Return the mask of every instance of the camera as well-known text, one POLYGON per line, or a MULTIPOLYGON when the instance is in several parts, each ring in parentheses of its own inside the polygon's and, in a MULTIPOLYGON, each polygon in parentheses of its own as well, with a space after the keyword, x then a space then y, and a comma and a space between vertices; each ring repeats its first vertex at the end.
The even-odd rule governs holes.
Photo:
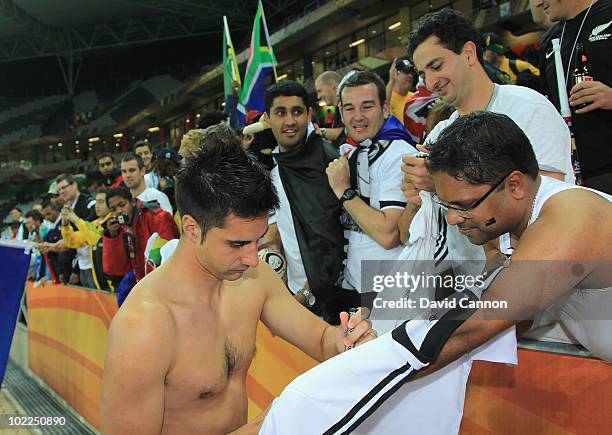
POLYGON ((416 70, 410 61, 406 59, 401 59, 396 62, 396 70, 407 74, 412 73, 416 75, 416 70))
POLYGON ((117 222, 121 225, 127 225, 129 222, 129 216, 127 215, 121 215, 117 216, 117 222))
POLYGON ((170 176, 165 176, 161 178, 160 182, 160 184, 162 179, 164 182, 164 189, 166 189, 174 187, 175 184, 174 177, 170 176))

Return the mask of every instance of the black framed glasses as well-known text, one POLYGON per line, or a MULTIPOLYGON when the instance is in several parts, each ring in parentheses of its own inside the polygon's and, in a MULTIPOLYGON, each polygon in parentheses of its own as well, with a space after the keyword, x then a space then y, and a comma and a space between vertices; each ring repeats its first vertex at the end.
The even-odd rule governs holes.
POLYGON ((479 199, 472 203, 473 204, 466 208, 459 207, 445 202, 439 199, 439 198, 435 192, 432 196, 432 200, 439 205, 447 209, 451 209, 455 212, 460 216, 464 218, 472 218, 472 215, 470 211, 474 209, 484 202, 505 180, 509 176, 515 171, 513 170, 506 175, 497 183, 493 186, 479 199))

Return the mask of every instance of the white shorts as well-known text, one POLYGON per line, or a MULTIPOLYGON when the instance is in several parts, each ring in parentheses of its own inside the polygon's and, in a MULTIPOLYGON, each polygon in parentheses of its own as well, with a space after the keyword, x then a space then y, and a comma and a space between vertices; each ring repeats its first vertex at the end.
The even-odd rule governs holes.
MULTIPOLYGON (((418 370, 426 365, 419 357, 402 345, 389 333, 377 339, 335 357, 317 366, 295 379, 274 402, 263 424, 260 435, 357 433, 378 434, 412 433, 426 433, 430 435, 447 435, 458 432, 461 421, 466 385, 473 359, 469 354, 433 374, 412 382, 406 383, 418 370)), ((516 364, 516 343, 514 327, 479 348, 475 353, 489 353, 490 360, 516 364)), ((417 339, 426 321, 412 321, 422 323, 415 328, 417 339)))
MULTIPOLYGON (((376 434, 421 433, 447 435, 458 432, 461 420, 467 380, 474 359, 513 364, 517 364, 517 352, 515 328, 510 328, 488 342, 439 371, 413 382, 408 382, 418 370, 426 366, 433 360, 452 332, 460 323, 446 327, 453 322, 444 323, 434 316, 423 320, 412 320, 377 339, 328 360, 295 379, 274 402, 264 421, 260 433, 266 435, 360 433, 376 434)), ((487 288, 496 274, 494 272, 483 286, 487 288)))

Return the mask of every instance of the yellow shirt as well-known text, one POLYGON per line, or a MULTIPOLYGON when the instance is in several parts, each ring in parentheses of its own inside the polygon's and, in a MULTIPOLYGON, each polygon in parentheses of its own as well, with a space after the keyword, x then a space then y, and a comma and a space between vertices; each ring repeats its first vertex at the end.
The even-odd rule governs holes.
POLYGON ((395 116, 403 125, 404 119, 404 108, 407 101, 413 94, 412 92, 408 92, 406 95, 402 95, 394 91, 393 91, 389 102, 391 114, 395 116))
MULTIPOLYGON (((541 75, 539 69, 528 62, 523 60, 517 59, 515 61, 516 69, 519 73, 527 70, 537 76, 541 75)), ((510 65, 510 59, 504 56, 504 57, 500 66, 499 69, 509 75, 512 81, 512 84, 516 84, 517 80, 517 76, 510 65)))
POLYGON ((61 229, 62 237, 65 247, 75 249, 85 245, 93 246, 96 245, 102 236, 103 232, 102 224, 111 215, 109 214, 103 218, 99 218, 91 222, 87 222, 82 219, 78 219, 76 223, 77 231, 73 230, 72 225, 62 226, 61 229))
MULTIPOLYGON (((77 230, 72 229, 72 225, 62 226, 61 228, 61 232, 65 247, 75 249, 85 245, 89 245, 89 250, 90 258, 93 258, 92 248, 96 245, 102 236, 104 231, 103 224, 110 216, 110 213, 103 218, 99 218, 91 222, 87 222, 82 219, 78 219, 76 223, 77 230)), ((97 289, 101 289, 100 283, 98 281, 96 273, 94 270, 93 277, 94 283, 97 289)), ((94 260, 92 261, 92 268, 96 268, 94 260)))

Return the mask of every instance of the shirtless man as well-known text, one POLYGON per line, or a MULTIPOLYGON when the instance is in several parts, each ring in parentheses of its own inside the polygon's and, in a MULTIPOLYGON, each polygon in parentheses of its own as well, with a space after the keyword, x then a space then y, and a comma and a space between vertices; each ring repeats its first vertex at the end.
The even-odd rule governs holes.
MULTIPOLYGON (((521 320, 535 318, 536 322, 556 320, 585 347, 597 357, 612 361, 612 211, 612 196, 539 175, 539 166, 529 140, 518 126, 507 116, 490 112, 475 112, 461 117, 445 129, 431 146, 428 164, 433 176, 436 194, 434 200, 448 208, 448 224, 455 225, 472 243, 480 245, 509 231, 520 241, 512 257, 487 276, 482 300, 492 306, 468 309, 449 307, 450 318, 469 318, 463 322, 449 321, 444 309, 430 311, 424 320, 410 320, 378 339, 317 366, 292 382, 274 403, 265 419, 261 433, 265 435, 328 433, 405 433, 415 409, 406 408, 395 398, 380 406, 405 383, 432 373, 482 345, 521 320), (507 303, 507 308, 495 308, 494 301, 507 303)), ((468 302, 469 292, 456 292, 449 300, 468 302)), ((458 429, 450 426, 434 433, 452 433, 458 429)))
POLYGON ((349 323, 347 313, 342 313, 340 327, 332 327, 315 316, 295 300, 273 270, 265 263, 260 264, 257 255, 257 243, 268 228, 269 212, 278 206, 278 198, 267 172, 241 149, 239 140, 229 134, 227 127, 219 126, 219 134, 210 134, 199 152, 189 158, 177 176, 176 197, 184 231, 177 248, 166 263, 138 283, 113 320, 110 331, 102 391, 101 426, 103 434, 235 434, 258 433, 261 418, 247 425, 246 375, 255 352, 256 329, 260 319, 275 334, 293 344, 318 361, 323 361, 345 350, 346 345, 362 343, 376 337, 369 320, 354 319, 349 323), (348 324, 355 329, 346 336, 348 324))

